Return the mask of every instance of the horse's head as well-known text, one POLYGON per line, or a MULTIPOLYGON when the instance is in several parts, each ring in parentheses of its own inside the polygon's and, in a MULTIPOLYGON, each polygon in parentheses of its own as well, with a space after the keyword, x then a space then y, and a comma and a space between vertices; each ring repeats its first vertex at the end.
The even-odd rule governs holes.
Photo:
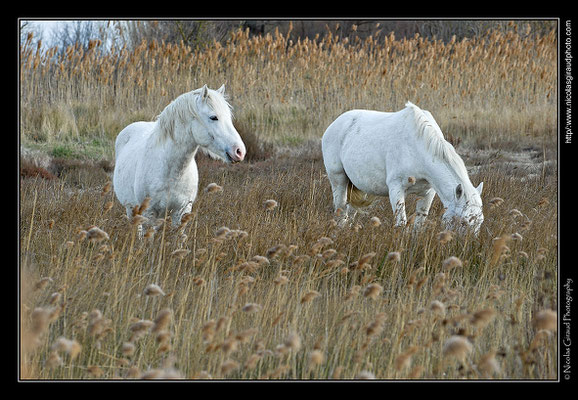
POLYGON ((442 218, 448 227, 453 229, 460 230, 464 227, 470 227, 477 236, 484 219, 482 208, 481 194, 483 187, 483 181, 478 187, 469 191, 469 193, 465 193, 462 184, 458 184, 454 191, 454 200, 446 210, 442 218))
POLYGON ((235 163, 243 160, 246 153, 246 148, 239 134, 233 125, 232 118, 231 108, 224 97, 225 86, 223 85, 217 90, 208 89, 205 84, 202 88, 195 91, 200 95, 197 96, 196 113, 197 117, 194 121, 195 126, 191 129, 197 143, 212 156, 227 162, 235 163))

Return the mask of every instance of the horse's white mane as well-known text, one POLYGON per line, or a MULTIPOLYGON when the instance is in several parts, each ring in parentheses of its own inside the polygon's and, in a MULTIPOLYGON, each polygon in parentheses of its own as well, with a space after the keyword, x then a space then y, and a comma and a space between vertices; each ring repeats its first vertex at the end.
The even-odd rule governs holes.
POLYGON ((467 181, 469 180, 466 167, 462 159, 457 153, 452 145, 446 141, 440 128, 430 112, 422 109, 408 101, 405 106, 413 110, 414 120, 416 124, 418 136, 424 140, 426 148, 434 157, 447 162, 458 175, 461 178, 467 181))
MULTIPOLYGON (((168 139, 174 139, 174 129, 176 120, 186 120, 191 118, 199 118, 197 107, 202 92, 202 88, 182 94, 175 99, 168 105, 164 109, 156 118, 157 123, 156 127, 157 143, 162 143, 168 139)), ((210 108, 214 110, 217 115, 222 115, 226 112, 231 113, 232 109, 231 105, 227 102, 224 96, 212 90, 208 90, 206 100, 210 108)))

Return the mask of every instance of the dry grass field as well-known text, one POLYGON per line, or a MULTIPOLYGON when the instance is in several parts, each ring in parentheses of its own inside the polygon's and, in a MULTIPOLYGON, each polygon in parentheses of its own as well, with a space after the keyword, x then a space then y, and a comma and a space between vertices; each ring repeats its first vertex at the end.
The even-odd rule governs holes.
MULTIPOLYGON (((98 42, 87 52, 73 47, 57 58, 49 58, 50 49, 21 46, 21 145, 49 154, 45 163, 22 160, 28 171, 20 180, 21 379, 45 380, 110 379, 268 379, 302 380, 405 379, 437 380, 486 379, 557 380, 557 276, 556 33, 540 37, 514 30, 451 43, 393 37, 346 44, 337 37, 291 42, 282 34, 252 37, 240 30, 225 44, 197 50, 160 43, 145 43, 135 51, 98 52, 98 42), (399 109, 407 99, 431 111, 466 163, 474 186, 484 180, 484 224, 478 237, 446 231, 440 221, 443 211, 440 199, 435 199, 424 231, 394 228, 387 198, 358 213, 351 226, 337 227, 318 140, 333 118, 349 108, 399 109), (226 82, 239 129, 253 154, 247 162, 230 166, 199 155, 200 192, 188 220, 177 230, 160 220, 142 241, 110 188, 114 136, 127 124, 138 119, 152 119, 177 95, 206 83, 215 88, 226 82)), ((416 197, 408 198, 408 214, 412 214, 416 197)))

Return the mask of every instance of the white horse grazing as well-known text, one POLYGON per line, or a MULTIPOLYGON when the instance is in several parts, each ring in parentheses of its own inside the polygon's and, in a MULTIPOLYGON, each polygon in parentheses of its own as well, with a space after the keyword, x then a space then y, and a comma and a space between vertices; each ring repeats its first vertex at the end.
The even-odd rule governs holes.
POLYGON ((354 206, 363 206, 359 200, 366 200, 369 195, 389 196, 397 227, 406 224, 405 197, 406 193, 415 193, 420 197, 416 205, 415 227, 421 226, 427 216, 434 197, 437 192, 446 210, 442 218, 448 225, 456 218, 465 222, 477 233, 483 221, 481 193, 483 182, 476 188, 472 185, 463 161, 450 143, 445 140, 439 126, 429 112, 408 102, 403 110, 396 112, 383 112, 363 110, 351 110, 339 116, 327 129, 322 139, 322 150, 325 167, 332 187, 334 207, 343 211, 346 219, 350 203, 354 206))
POLYGON ((146 197, 150 198, 149 206, 143 215, 147 217, 164 217, 166 211, 171 215, 173 226, 178 226, 183 215, 190 212, 198 190, 198 173, 195 157, 198 148, 205 149, 213 156, 232 163, 242 161, 246 152, 244 143, 232 123, 232 116, 230 106, 224 98, 224 85, 216 91, 209 89, 205 84, 202 88, 180 95, 165 108, 154 122, 136 122, 129 125, 120 132, 115 143, 116 158, 113 181, 114 189, 117 198, 126 208, 127 216, 131 217, 133 207, 142 204, 146 197))

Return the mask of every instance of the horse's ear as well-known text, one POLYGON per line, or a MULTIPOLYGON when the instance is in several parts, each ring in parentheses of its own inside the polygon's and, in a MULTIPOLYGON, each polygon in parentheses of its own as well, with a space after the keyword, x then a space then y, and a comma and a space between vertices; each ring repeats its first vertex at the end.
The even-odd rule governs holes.
POLYGON ((202 87, 201 92, 201 96, 203 100, 207 98, 208 94, 208 88, 206 84, 202 87))
POLYGON ((218 90, 217 88, 217 92, 222 95, 224 95, 225 91, 225 84, 223 84, 218 90))
POLYGON ((455 190, 456 201, 457 199, 458 201, 461 197, 463 193, 462 185, 460 184, 458 184, 455 190))
POLYGON ((483 182, 481 182, 476 189, 478 192, 480 196, 482 194, 483 186, 483 182))

